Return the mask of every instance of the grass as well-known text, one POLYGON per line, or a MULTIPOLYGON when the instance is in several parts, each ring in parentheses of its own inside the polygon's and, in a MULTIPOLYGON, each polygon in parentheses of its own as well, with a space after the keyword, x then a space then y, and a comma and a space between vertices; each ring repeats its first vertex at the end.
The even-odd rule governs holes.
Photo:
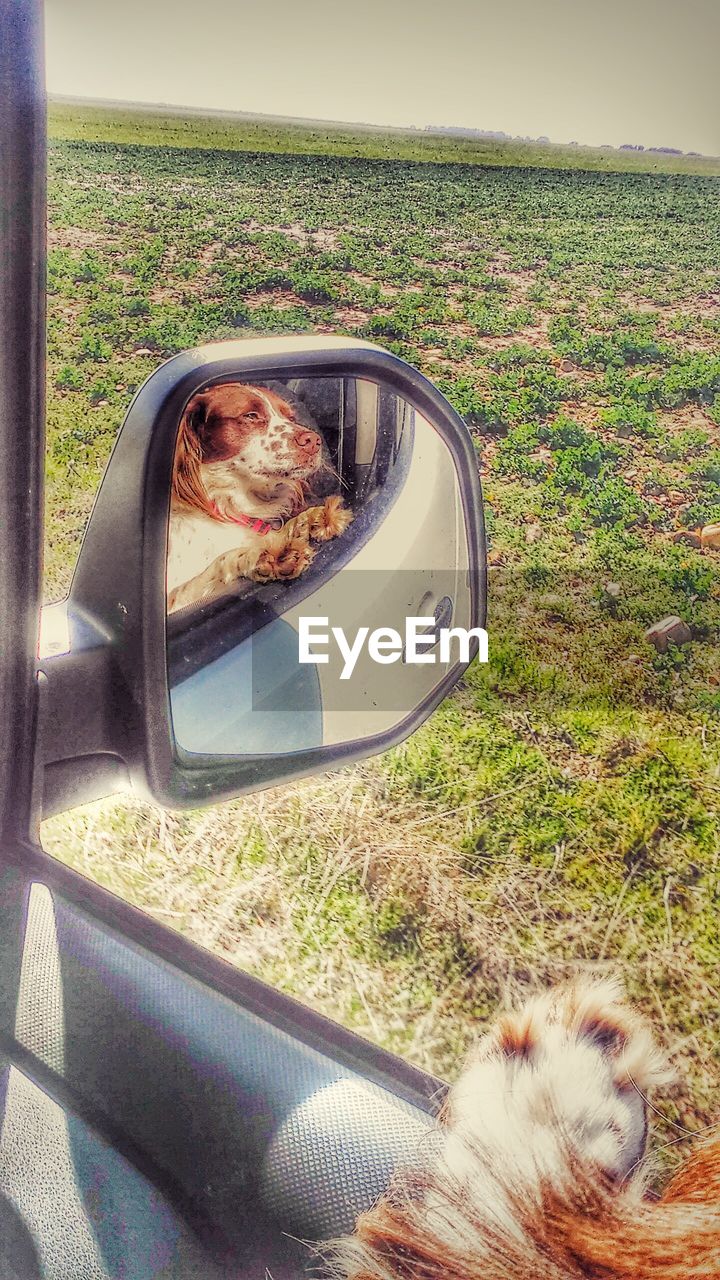
POLYGON ((484 482, 490 538, 491 664, 468 672, 462 686, 406 745, 364 766, 206 811, 170 816, 132 798, 102 802, 45 823, 44 844, 54 854, 225 957, 433 1070, 452 1075, 478 1024, 534 986, 580 971, 618 973, 650 1017, 679 1072, 656 1121, 657 1139, 676 1158, 685 1129, 696 1133, 716 1117, 719 1088, 720 733, 720 553, 697 549, 687 532, 720 517, 720 210, 715 177, 573 169, 528 160, 458 164, 462 150, 444 151, 444 165, 403 158, 413 139, 385 137, 386 160, 359 154, 376 141, 355 137, 356 154, 302 154, 297 132, 276 130, 265 154, 251 154, 246 126, 194 119, 179 148, 152 146, 165 122, 138 122, 131 142, 127 118, 55 109, 51 155, 47 588, 50 598, 64 592, 97 483, 133 391, 163 357, 196 342, 253 333, 329 331, 374 336, 435 379, 472 427, 484 482), (642 638, 645 628, 666 613, 679 613, 693 629, 692 643, 660 656, 642 638))
POLYGON ((484 138, 468 138, 409 130, 318 121, 291 122, 276 118, 215 114, 207 116, 171 108, 141 108, 78 104, 56 99, 49 104, 49 134, 53 140, 134 144, 164 148, 246 151, 269 154, 323 155, 411 161, 610 171, 699 174, 720 175, 720 158, 631 151, 484 138))

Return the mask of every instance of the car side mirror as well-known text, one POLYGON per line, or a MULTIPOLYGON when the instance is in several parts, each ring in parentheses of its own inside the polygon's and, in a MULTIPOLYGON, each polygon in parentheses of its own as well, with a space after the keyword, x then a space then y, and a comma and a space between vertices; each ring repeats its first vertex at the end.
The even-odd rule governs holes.
POLYGON ((412 367, 377 346, 349 339, 316 337, 225 342, 181 354, 160 367, 137 393, 119 435, 90 520, 67 603, 47 609, 45 622, 66 635, 46 656, 45 813, 58 810, 84 775, 85 797, 122 786, 128 774, 142 791, 167 807, 197 806, 358 759, 391 746, 411 734, 443 698, 484 643, 486 595, 483 513, 476 457, 467 429, 439 391, 412 367))

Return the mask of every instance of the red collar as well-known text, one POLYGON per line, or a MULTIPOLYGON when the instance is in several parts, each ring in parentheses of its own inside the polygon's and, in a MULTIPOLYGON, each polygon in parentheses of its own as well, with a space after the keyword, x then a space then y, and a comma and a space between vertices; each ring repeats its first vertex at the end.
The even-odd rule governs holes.
POLYGON ((243 514, 239 514, 235 516, 222 513, 217 506, 217 504, 213 503, 214 512, 221 520, 252 528, 252 530, 262 536, 266 535, 270 532, 282 528, 284 522, 281 517, 271 521, 264 521, 258 517, 253 517, 243 514))

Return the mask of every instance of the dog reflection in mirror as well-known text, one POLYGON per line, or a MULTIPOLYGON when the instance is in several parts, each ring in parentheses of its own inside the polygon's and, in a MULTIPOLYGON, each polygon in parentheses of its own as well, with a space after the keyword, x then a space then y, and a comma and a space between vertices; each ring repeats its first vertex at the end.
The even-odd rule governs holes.
POLYGON ((329 468, 321 435, 298 421, 295 407, 270 388, 224 382, 195 395, 186 406, 180 425, 174 458, 169 525, 167 583, 169 613, 226 594, 243 578, 259 583, 297 578, 310 564, 315 552, 313 545, 339 536, 354 518, 338 494, 317 498, 329 468))
POLYGON ((505 1015, 483 1036, 443 1107, 437 1148, 426 1150, 416 1168, 397 1175, 386 1194, 358 1221, 355 1235, 329 1248, 332 1275, 351 1280, 720 1280, 720 1137, 701 1143, 659 1197, 648 1192, 644 1160, 647 1132, 647 1091, 668 1077, 644 1020, 626 1005, 615 984, 582 982, 544 993, 518 1014, 505 1015))

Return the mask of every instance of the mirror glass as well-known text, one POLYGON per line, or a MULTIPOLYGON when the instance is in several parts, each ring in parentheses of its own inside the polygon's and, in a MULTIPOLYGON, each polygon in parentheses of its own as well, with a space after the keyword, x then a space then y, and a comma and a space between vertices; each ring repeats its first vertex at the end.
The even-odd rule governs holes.
POLYGON ((189 400, 177 430, 168 533, 167 592, 168 677, 175 744, 185 754, 230 756, 273 755, 358 742, 392 730, 424 702, 461 658, 467 639, 442 633, 471 627, 469 563, 461 490, 452 454, 437 429, 389 388, 352 377, 225 380, 202 389, 189 400))

